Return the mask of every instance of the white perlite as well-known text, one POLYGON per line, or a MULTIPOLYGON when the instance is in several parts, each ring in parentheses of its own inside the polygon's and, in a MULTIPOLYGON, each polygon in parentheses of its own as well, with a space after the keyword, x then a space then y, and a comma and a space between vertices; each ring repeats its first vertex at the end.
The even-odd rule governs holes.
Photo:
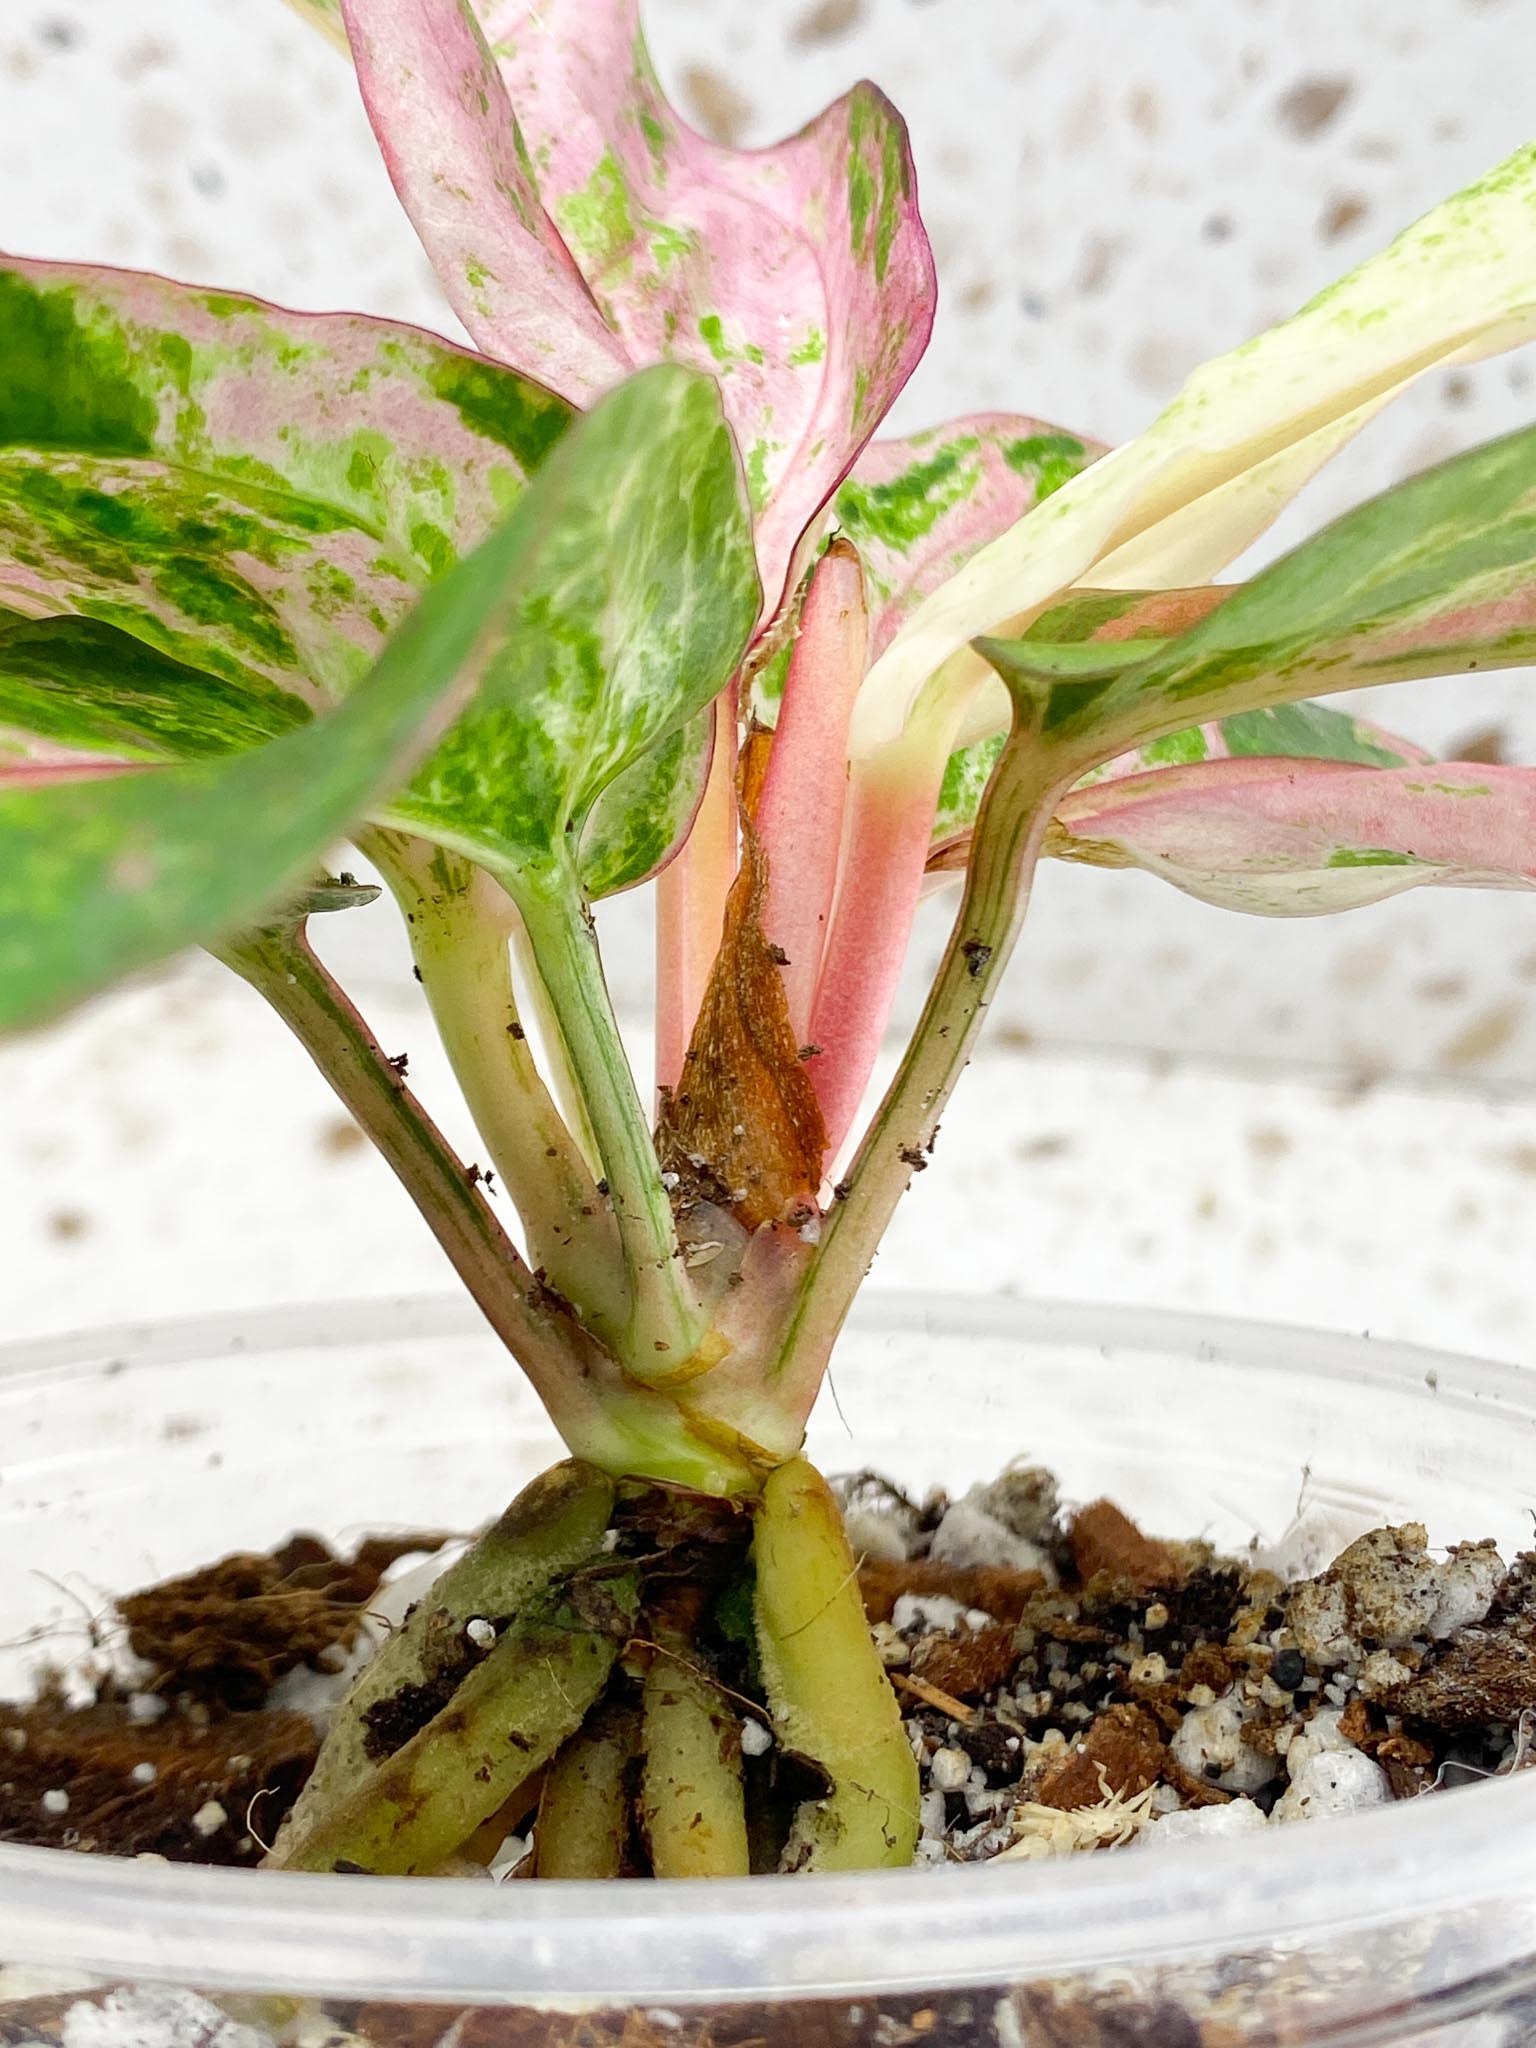
POLYGON ((942 1792, 963 1791, 971 1775, 972 1765, 970 1757, 961 1749, 950 1747, 942 1747, 935 1751, 929 1762, 929 1779, 931 1787, 942 1792))
POLYGON ((1390 1802, 1393 1794, 1386 1773, 1368 1757, 1353 1748, 1312 1754, 1304 1763, 1273 1811, 1273 1819, 1281 1823, 1302 1820, 1312 1821, 1350 1813, 1390 1802))
POLYGON ((228 1812, 218 1800, 208 1800, 192 1815, 191 1826, 200 1837, 207 1839, 227 1824, 228 1812))
POLYGON ((1173 1811, 1154 1819, 1141 1838, 1152 1846, 1191 1839, 1220 1839, 1251 1834, 1267 1827, 1268 1821, 1262 1809, 1249 1798, 1237 1798, 1221 1804, 1173 1811))
POLYGON ((472 1645, 483 1651, 489 1650, 496 1643, 496 1631, 492 1622, 482 1617, 473 1617, 465 1623, 465 1634, 472 1645))
POLYGON ((1017 1533, 987 1507, 979 1496, 988 1490, 976 1488, 947 1509, 932 1538, 929 1555, 935 1560, 960 1569, 987 1567, 1050 1572, 1050 1559, 1036 1543, 1017 1533))
POLYGON ((1325 1754, 1357 1753, 1352 1743, 1339 1731, 1343 1710, 1336 1707, 1321 1708, 1300 1728, 1294 1732, 1285 1751, 1285 1760, 1289 1778, 1294 1783, 1313 1758, 1325 1754))
POLYGON ((99 2005, 80 2002, 70 2007, 64 2018, 63 2048, 274 2048, 272 2035, 231 2020, 209 2001, 194 1993, 170 1988, 145 1986, 116 1989, 99 2005))
POLYGON ((1185 1770, 1226 1790, 1245 1793, 1257 1790, 1274 1778, 1278 1768, 1276 1759, 1249 1746, 1242 1736, 1251 1716, 1237 1697, 1230 1692, 1206 1705, 1198 1706, 1188 1712, 1170 1741, 1172 1755, 1185 1770))
POLYGON ((743 1754, 750 1757, 757 1757, 766 1754, 773 1746, 773 1736, 771 1730, 762 1722, 754 1718, 747 1718, 742 1722, 740 1740, 743 1754))
POLYGON ((960 1627, 966 1616, 966 1611, 959 1602, 944 1595, 920 1595, 903 1593, 893 1604, 892 1624, 899 1633, 906 1633, 917 1627, 930 1632, 953 1633, 960 1627))
POLYGON ((1457 1546, 1440 1566, 1437 1575, 1438 1601, 1428 1623, 1428 1634, 1436 1640, 1443 1640, 1462 1628, 1484 1620, 1507 1568, 1492 1542, 1457 1546))
POLYGON ((1310 1660, 1325 1663, 1355 1661, 1369 1648, 1402 1648, 1426 1633, 1440 1601, 1440 1571, 1428 1549, 1424 1525, 1412 1523, 1370 1531, 1350 1544, 1323 1574, 1294 1588, 1286 1617, 1297 1643, 1310 1660))
POLYGON ((68 1792, 60 1787, 44 1791, 40 1801, 43 1811, 50 1816, 58 1817, 68 1813, 70 1806, 70 1798, 68 1792))

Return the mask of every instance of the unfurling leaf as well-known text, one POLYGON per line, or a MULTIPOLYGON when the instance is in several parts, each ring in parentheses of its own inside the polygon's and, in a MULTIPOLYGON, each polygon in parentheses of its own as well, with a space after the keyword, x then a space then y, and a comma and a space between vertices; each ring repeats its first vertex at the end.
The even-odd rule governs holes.
POLYGON ((785 143, 747 152, 709 142, 682 123, 661 92, 629 0, 347 0, 345 12, 365 98, 391 174, 453 304, 482 348, 582 400, 633 365, 672 359, 717 376, 751 483, 766 604, 777 608, 796 546, 915 367, 931 326, 935 283, 902 122, 880 93, 863 83, 785 143))
MULTIPOLYGON (((1214 601, 1195 625, 1157 642, 1051 638, 1050 615, 1020 640, 979 643, 1001 674, 1044 693, 1046 733, 1091 763, 1197 723, 1286 704, 1315 690, 1344 690, 1387 681, 1529 664, 1536 660, 1536 429, 1528 429, 1453 458, 1350 512, 1247 583, 1204 595, 1214 601)), ((1081 609, 1116 602, 1089 594, 1068 601, 1081 609)))
POLYGON ((1425 885, 1536 888, 1536 770, 1460 763, 1389 769, 1315 759, 1231 758, 1104 781, 1073 792, 1058 807, 1044 849, 1057 857, 1103 866, 1136 866, 1220 907, 1274 916, 1311 915, 1352 908, 1425 885))

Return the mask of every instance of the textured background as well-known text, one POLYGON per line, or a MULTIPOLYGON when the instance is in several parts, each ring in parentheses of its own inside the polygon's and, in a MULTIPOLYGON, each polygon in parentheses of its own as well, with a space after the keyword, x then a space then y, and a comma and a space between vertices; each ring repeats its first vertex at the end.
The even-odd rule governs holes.
MULTIPOLYGON (((1536 1212, 1536 1114, 1517 1094, 1536 1077, 1536 924, 1529 897, 1423 892, 1338 921, 1281 924, 1223 918, 1140 877, 1050 871, 993 1054, 901 1230, 885 1275, 1225 1306, 1523 1355, 1536 1328, 1527 1259, 1536 1212), (1172 1053, 1211 1064, 1164 1071, 1172 1053)), ((1528 136, 1529 10, 1515 0, 653 0, 646 17, 662 71, 696 123, 739 143, 772 140, 864 73, 881 82, 909 118, 943 290, 936 342, 895 416, 907 428, 982 406, 1009 406, 1115 439, 1143 425, 1194 363, 1276 317, 1528 136)), ((0 1053, 0 1204, 16 1207, 6 1298, 22 1330, 89 1320, 97 1313, 352 1291, 441 1279, 434 1254, 378 1169, 339 1141, 323 1093, 235 991, 198 969, 105 1004, 58 1036, 0 1053)), ((0 7, 0 247, 152 267, 305 306, 349 306, 449 324, 372 147, 345 64, 274 0, 7 0, 0 7)), ((1532 416, 1532 364, 1510 358, 1429 382, 1354 447, 1287 522, 1292 534, 1374 487, 1532 416)), ((1536 760, 1536 721, 1513 677, 1396 692, 1387 717, 1433 745, 1536 760)), ((380 911, 333 935, 385 1023, 425 1043, 380 911)), ((629 906, 616 919, 614 978, 627 999, 644 981, 644 932, 629 906)))

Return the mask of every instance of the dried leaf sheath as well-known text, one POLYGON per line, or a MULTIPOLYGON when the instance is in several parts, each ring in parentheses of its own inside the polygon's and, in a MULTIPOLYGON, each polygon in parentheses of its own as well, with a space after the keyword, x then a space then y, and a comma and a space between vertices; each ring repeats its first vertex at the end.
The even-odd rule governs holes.
POLYGON ((750 1230, 814 1209, 827 1143, 825 1125, 790 1018, 780 955, 764 936, 761 920, 769 882, 766 857, 751 823, 767 762, 769 735, 755 731, 743 752, 740 789, 742 857, 727 904, 720 948, 676 1090, 663 1090, 657 1143, 664 1168, 678 1175, 677 1200, 707 1200, 728 1208, 750 1230))

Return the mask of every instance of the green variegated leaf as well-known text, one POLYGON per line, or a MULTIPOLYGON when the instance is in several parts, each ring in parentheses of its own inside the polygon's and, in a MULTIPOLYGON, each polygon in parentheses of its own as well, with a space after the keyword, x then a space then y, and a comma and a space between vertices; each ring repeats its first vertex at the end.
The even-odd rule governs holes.
POLYGON ((708 707, 639 757, 599 794, 588 816, 580 846, 580 879, 589 898, 596 900, 636 886, 665 866, 687 835, 704 791, 713 750, 715 707, 708 707))
MULTIPOLYGON (((600 413, 577 428, 549 489, 539 484, 481 547, 442 577, 399 628, 368 676, 340 706, 248 751, 172 766, 137 766, 40 747, 33 757, 0 764, 0 1031, 39 1022, 122 975, 194 942, 215 939, 282 900, 322 850, 405 775, 477 689, 511 634, 524 631, 522 558, 544 549, 571 496, 571 471, 581 469, 583 444, 602 444, 606 423, 600 413)), ((645 421, 631 416, 625 424, 646 449, 645 421)))
MULTIPOLYGON (((163 719, 144 744, 186 756, 241 742, 237 727, 272 732, 355 685, 421 590, 504 515, 571 417, 567 404, 517 375, 405 326, 350 315, 294 315, 247 297, 194 289, 140 274, 0 258, 0 605, 36 617, 70 613, 120 631, 224 687, 183 694, 174 746, 163 719)), ((83 632, 75 644, 82 742, 102 712, 124 727, 126 692, 111 690, 83 632)), ((51 731, 67 716, 54 690, 51 731)))
POLYGON ((970 741, 1007 727, 1008 707, 969 651, 981 634, 1002 638, 1078 585, 1139 589, 1186 586, 1210 580, 1257 537, 1310 477, 1393 397, 1436 367, 1475 360, 1536 335, 1536 146, 1527 146, 1408 229, 1389 248, 1320 294, 1291 319, 1201 368, 1151 428, 1073 479, 1004 535, 983 548, 913 614, 868 674, 852 732, 856 759, 893 743, 932 678, 966 723, 960 737, 970 741))
POLYGON ((305 700, 255 675, 236 683, 180 661, 132 635, 99 620, 71 614, 38 619, 0 609, 0 736, 8 730, 71 748, 104 751, 124 760, 176 760, 240 750, 304 722, 313 714, 305 700))
POLYGON ((526 790, 557 822, 543 860, 559 858, 565 823, 579 825, 595 793, 707 703, 745 644, 759 601, 743 495, 712 383, 670 368, 634 379, 581 421, 513 512, 481 547, 442 576, 398 629, 368 676, 339 706, 246 751, 178 765, 148 765, 42 742, 0 758, 0 1030, 36 1023, 122 974, 195 941, 214 939, 283 900, 318 853, 400 782, 464 706, 424 779, 443 838, 504 853, 507 842, 486 827, 486 797, 526 790), (517 684, 551 684, 531 704, 517 702, 517 684), (566 791, 564 809, 548 810, 554 783, 566 791))
MULTIPOLYGON (((586 421, 576 450, 556 449, 539 478, 542 519, 518 565, 506 630, 475 704, 392 808, 390 817, 499 871, 515 893, 521 876, 565 862, 569 834, 579 841, 597 801, 636 761, 698 716, 728 681, 752 630, 759 599, 748 514, 737 458, 712 379, 668 365, 642 373, 603 400, 586 421)), ((657 847, 676 827, 672 794, 658 819, 646 807, 658 801, 641 777, 632 817, 615 802, 601 817, 601 839, 612 848, 657 847)), ((610 877, 651 858, 627 850, 593 857, 610 877)))
POLYGON ((1449 460, 1354 510, 1246 584, 1215 593, 1199 622, 1154 644, 1095 636, 1070 642, 1052 636, 1049 614, 1019 641, 977 643, 1006 679, 1042 695, 1044 730, 1086 767, 1197 723, 1264 711, 1321 689, 1335 692, 1381 682, 1536 663, 1536 429, 1528 429, 1449 460))

